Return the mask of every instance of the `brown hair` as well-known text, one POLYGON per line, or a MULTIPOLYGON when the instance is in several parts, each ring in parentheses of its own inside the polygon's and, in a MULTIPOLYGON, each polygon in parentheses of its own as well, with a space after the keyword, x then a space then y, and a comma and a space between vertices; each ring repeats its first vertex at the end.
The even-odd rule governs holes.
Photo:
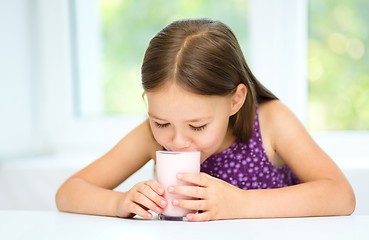
POLYGON ((265 101, 277 98, 257 80, 250 70, 246 62, 238 42, 233 32, 224 24, 220 22, 207 19, 186 19, 176 21, 170 24, 160 31, 150 42, 145 54, 141 70, 142 74, 142 84, 145 91, 153 91, 163 86, 169 82, 178 84, 186 90, 195 93, 203 95, 218 95, 225 96, 234 93, 238 85, 242 84, 246 85, 248 92, 245 102, 237 114, 230 117, 230 125, 233 129, 233 133, 241 142, 247 142, 252 134, 256 104, 265 101))

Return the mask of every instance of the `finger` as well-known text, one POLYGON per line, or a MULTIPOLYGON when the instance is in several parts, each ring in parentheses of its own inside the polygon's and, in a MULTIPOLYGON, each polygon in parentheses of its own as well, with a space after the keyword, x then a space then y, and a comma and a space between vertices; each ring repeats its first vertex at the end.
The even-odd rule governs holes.
POLYGON ((162 212, 162 209, 146 196, 143 194, 139 192, 137 192, 134 197, 133 201, 138 204, 141 205, 142 205, 141 209, 145 208, 149 209, 159 214, 162 212))
POLYGON ((143 207, 136 203, 132 202, 131 201, 131 206, 129 207, 129 211, 132 213, 147 219, 151 219, 153 217, 151 213, 145 210, 143 207))
POLYGON ((210 176, 204 173, 194 173, 182 172, 177 174, 177 179, 200 186, 207 187, 211 178, 210 176))
MULTIPOLYGON (((152 181, 148 181, 138 187, 138 192, 143 194, 144 195, 152 201, 158 206, 162 208, 166 207, 167 205, 167 201, 155 191, 154 192, 153 185, 157 185, 153 182, 157 182, 153 180, 152 181)), ((163 190, 161 191, 164 191, 164 187, 163 190)))
POLYGON ((169 193, 178 194, 195 198, 198 198, 205 199, 207 195, 207 191, 206 188, 197 186, 170 186, 169 185, 168 190, 169 193))
POLYGON ((196 214, 192 213, 188 214, 187 215, 186 217, 188 221, 196 222, 203 221, 207 221, 211 220, 211 217, 209 212, 207 211, 205 212, 196 214))
POLYGON ((144 183, 149 186, 159 195, 164 195, 165 191, 163 186, 158 182, 155 180, 149 180, 144 183))
POLYGON ((183 208, 193 210, 208 210, 207 207, 207 201, 205 200, 187 200, 179 199, 176 199, 172 200, 172 205, 174 206, 183 208))

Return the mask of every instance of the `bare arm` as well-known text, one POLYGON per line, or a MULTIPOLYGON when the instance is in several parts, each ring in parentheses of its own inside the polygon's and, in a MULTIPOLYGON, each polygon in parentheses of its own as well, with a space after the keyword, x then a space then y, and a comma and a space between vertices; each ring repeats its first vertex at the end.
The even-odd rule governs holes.
POLYGON ((267 129, 272 148, 278 156, 280 156, 284 163, 288 165, 300 180, 302 184, 285 188, 271 190, 269 191, 252 191, 246 192, 263 206, 262 212, 254 212, 255 215, 265 216, 263 211, 268 211, 269 217, 278 216, 286 217, 340 215, 349 215, 355 210, 355 197, 352 188, 341 171, 333 161, 314 141, 304 127, 288 108, 278 101, 272 101, 265 104, 265 120, 269 122, 267 129), (268 209, 268 204, 264 205, 267 198, 272 199, 277 202, 268 209))
MULTIPOLYGON (((56 205, 60 211, 112 216, 129 217, 138 214, 145 217, 148 213, 144 209, 140 209, 137 205, 130 202, 127 196, 129 192, 123 193, 112 190, 140 168, 152 158, 155 151, 159 146, 152 137, 148 121, 145 121, 126 136, 110 151, 100 158, 72 176, 61 186, 56 195, 56 205)), ((149 193, 155 195, 155 190, 160 188, 156 181, 152 180, 135 186, 137 192, 149 185, 148 190, 155 189, 149 193)), ((154 201, 161 202, 159 196, 154 196, 154 201)), ((150 203, 154 208, 154 205, 150 203)))

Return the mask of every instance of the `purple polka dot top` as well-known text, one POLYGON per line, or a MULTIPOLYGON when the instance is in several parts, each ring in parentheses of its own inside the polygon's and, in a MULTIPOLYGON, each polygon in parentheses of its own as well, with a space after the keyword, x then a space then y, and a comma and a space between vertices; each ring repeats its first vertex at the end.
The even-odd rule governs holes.
POLYGON ((201 171, 215 177, 223 180, 241 189, 266 189, 279 188, 294 185, 300 183, 298 179, 287 165, 280 167, 276 167, 268 158, 264 149, 262 142, 258 116, 258 107, 256 110, 253 134, 247 143, 243 143, 236 139, 236 140, 229 148, 222 152, 211 156, 204 161, 201 165, 201 171))

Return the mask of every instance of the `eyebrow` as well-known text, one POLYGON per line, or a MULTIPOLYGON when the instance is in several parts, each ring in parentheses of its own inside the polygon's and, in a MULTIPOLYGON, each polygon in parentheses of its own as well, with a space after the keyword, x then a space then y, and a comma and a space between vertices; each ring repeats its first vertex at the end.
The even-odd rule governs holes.
MULTIPOLYGON (((186 120, 186 122, 200 122, 204 120, 210 119, 212 117, 205 117, 201 118, 198 118, 186 120)), ((168 122, 167 120, 161 118, 154 115, 149 112, 148 111, 148 115, 153 118, 161 121, 168 122)))

